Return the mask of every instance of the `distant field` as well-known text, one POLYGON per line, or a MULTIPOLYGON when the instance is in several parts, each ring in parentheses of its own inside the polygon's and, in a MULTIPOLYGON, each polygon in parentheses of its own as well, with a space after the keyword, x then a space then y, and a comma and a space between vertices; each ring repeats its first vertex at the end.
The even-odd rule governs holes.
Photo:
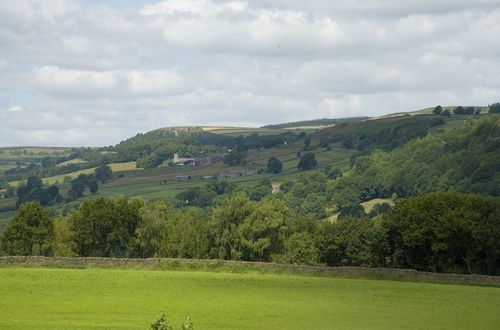
POLYGON ((29 157, 36 157, 38 158, 47 156, 60 155, 67 154, 71 148, 59 147, 0 147, 0 159, 7 159, 29 157))
POLYGON ((287 131, 285 130, 276 130, 261 128, 234 127, 203 127, 203 130, 211 133, 225 135, 236 136, 241 135, 246 136, 251 134, 256 133, 263 135, 273 135, 282 133, 287 131))
POLYGON ((384 203, 388 203, 389 205, 394 206, 394 200, 390 198, 385 199, 377 198, 359 204, 364 207, 365 213, 368 213, 372 211, 375 205, 384 203))
POLYGON ((498 329, 500 318, 498 307, 500 303, 500 288, 368 280, 283 275, 134 270, 12 268, 0 268, 0 297, 0 328, 22 329, 85 328, 118 329, 146 329, 156 315, 164 311, 177 329, 186 316, 191 316, 196 329, 485 329, 498 329))
POLYGON ((60 167, 66 166, 70 164, 77 164, 86 163, 88 162, 84 160, 79 158, 74 158, 76 159, 73 159, 59 163, 55 166, 60 167))
MULTIPOLYGON (((69 173, 51 177, 43 178, 42 180, 44 184, 51 184, 62 183, 66 177, 75 178, 82 174, 93 174, 96 168, 93 168, 85 169, 69 173)), ((114 163, 108 164, 114 172, 129 171, 138 170, 135 162, 126 162, 124 163, 114 163)), ((16 186, 20 183, 17 181, 15 182, 9 182, 9 185, 16 186)))
MULTIPOLYGON (((177 168, 159 168, 129 173, 125 177, 111 181, 101 186, 97 196, 111 197, 119 195, 130 197, 140 197, 145 199, 168 198, 174 198, 176 194, 190 188, 205 185, 208 181, 200 179, 204 175, 216 175, 222 170, 231 169, 220 163, 215 165, 177 168), (175 177, 180 175, 193 177, 191 181, 177 181, 175 177)), ((296 154, 299 148, 292 146, 265 150, 257 153, 249 153, 247 166, 242 168, 266 169, 268 158, 275 156, 283 161, 283 172, 277 175, 266 173, 255 175, 230 178, 227 181, 245 185, 250 185, 261 179, 268 178, 274 183, 281 183, 311 171, 304 172, 298 171, 296 167, 299 160, 296 154)), ((314 171, 320 171, 326 164, 346 170, 349 166, 351 151, 334 149, 329 151, 321 150, 316 152, 318 167, 314 171)))

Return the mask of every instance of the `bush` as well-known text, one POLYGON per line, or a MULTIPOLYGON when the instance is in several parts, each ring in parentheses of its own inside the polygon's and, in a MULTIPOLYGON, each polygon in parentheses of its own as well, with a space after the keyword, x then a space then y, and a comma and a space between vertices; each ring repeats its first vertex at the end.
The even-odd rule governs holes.
MULTIPOLYGON (((165 313, 161 313, 160 315, 155 318, 151 324, 150 328, 156 330, 173 330, 172 326, 168 324, 165 313)), ((180 329, 181 330, 192 330, 194 329, 193 324, 189 316, 188 316, 180 329)))

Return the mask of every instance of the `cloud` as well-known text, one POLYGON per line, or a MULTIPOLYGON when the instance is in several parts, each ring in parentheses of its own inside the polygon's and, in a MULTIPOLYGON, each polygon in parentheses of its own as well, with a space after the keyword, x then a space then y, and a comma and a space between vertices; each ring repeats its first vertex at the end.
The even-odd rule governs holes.
POLYGON ((12 106, 8 108, 7 111, 10 112, 16 113, 23 112, 23 108, 20 106, 12 106))
POLYGON ((314 118, 377 115, 421 108, 442 104, 485 105, 500 100, 500 43, 500 2, 495 0, 467 0, 419 1, 319 0, 312 2, 293 0, 263 0, 247 1, 215 0, 170 0, 135 6, 116 7, 78 0, 0 0, 0 107, 9 111, 0 111, 0 144, 110 145, 139 132, 170 125, 256 125, 314 118))

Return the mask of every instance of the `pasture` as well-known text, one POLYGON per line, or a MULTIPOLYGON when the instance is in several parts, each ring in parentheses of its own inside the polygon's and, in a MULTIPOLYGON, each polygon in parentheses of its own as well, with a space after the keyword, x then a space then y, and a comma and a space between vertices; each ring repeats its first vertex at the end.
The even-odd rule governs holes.
POLYGON ((175 327, 179 326, 187 315, 191 317, 197 329, 498 329, 500 318, 498 307, 500 303, 500 288, 459 285, 287 275, 263 274, 239 274, 192 271, 159 271, 145 270, 13 268, 0 268, 0 296, 0 328, 24 329, 81 328, 124 329, 146 329, 156 315, 164 310, 175 327))

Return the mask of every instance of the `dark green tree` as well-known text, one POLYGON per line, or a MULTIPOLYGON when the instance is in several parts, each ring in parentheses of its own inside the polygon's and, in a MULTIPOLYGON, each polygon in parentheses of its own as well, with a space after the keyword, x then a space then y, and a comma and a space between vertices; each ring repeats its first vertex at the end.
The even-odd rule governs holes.
POLYGON ((86 183, 79 178, 77 178, 71 181, 71 186, 69 192, 68 192, 72 199, 73 198, 78 198, 82 197, 84 192, 86 188, 86 183))
POLYGON ((283 165, 281 161, 277 158, 276 157, 272 157, 268 160, 267 167, 267 172, 277 174, 281 172, 282 170, 283 165))
POLYGON ((9 255, 50 255, 52 250, 51 246, 54 238, 54 232, 53 225, 48 213, 48 210, 42 207, 38 201, 32 201, 23 204, 17 213, 7 227, 2 237, 2 248, 4 252, 9 255))
POLYGON ((89 191, 93 194, 95 194, 98 190, 99 186, 98 184, 98 180, 94 177, 93 177, 89 179, 87 185, 89 189, 89 191))
POLYGON ((141 200, 135 199, 129 200, 125 198, 111 199, 98 198, 84 201, 77 210, 72 213, 69 218, 70 228, 73 233, 73 240, 75 251, 79 256, 114 257, 123 257, 128 256, 134 243, 133 240, 137 226, 140 220, 139 210, 144 204, 141 200))
POLYGON ((433 114, 437 115, 441 115, 442 111, 443 111, 441 105, 436 106, 433 110, 433 114))
POLYGON ((491 114, 500 113, 500 102, 499 102, 489 105, 489 113, 491 114))
POLYGON ((459 106, 457 107, 453 110, 453 113, 456 115, 464 115, 465 113, 465 109, 461 106, 459 106))
POLYGON ((111 168, 107 165, 101 165, 95 169, 95 177, 102 183, 104 183, 109 180, 113 177, 113 173, 111 168))
POLYGON ((452 116, 451 115, 451 112, 447 109, 443 111, 442 110, 441 116, 448 117, 452 116))
POLYGON ((314 168, 317 164, 317 162, 315 158, 315 154, 313 153, 305 153, 301 158, 297 166, 298 169, 301 170, 306 170, 314 168))

